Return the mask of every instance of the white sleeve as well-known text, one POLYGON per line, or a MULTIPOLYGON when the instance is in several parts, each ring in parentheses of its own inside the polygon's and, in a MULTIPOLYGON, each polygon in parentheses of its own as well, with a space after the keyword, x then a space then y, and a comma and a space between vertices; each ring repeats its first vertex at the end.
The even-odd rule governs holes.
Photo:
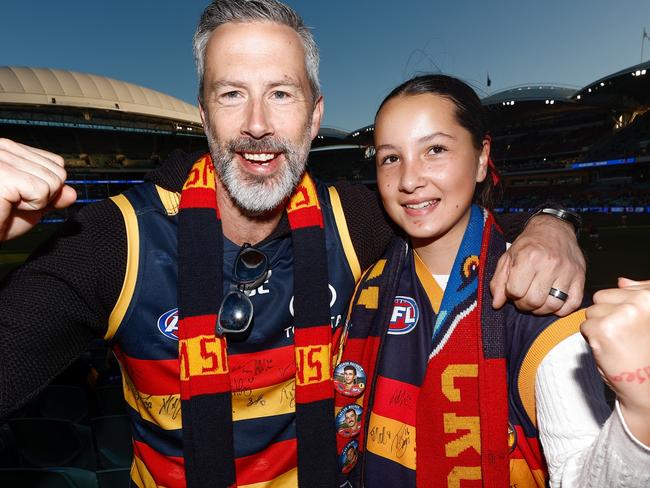
POLYGON ((630 488, 650 488, 650 448, 645 446, 633 437, 625 425, 619 410, 611 411, 604 398, 604 386, 593 361, 589 347, 580 334, 574 334, 556 345, 545 357, 537 371, 535 387, 537 417, 540 437, 549 470, 551 488, 611 487, 630 488))

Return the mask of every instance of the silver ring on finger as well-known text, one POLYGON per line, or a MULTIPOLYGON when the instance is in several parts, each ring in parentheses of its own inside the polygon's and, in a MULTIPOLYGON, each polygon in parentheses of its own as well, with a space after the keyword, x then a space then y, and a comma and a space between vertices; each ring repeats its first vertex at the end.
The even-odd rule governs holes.
POLYGON ((566 301, 568 298, 568 294, 558 289, 552 287, 551 289, 550 287, 549 295, 562 301, 566 301))

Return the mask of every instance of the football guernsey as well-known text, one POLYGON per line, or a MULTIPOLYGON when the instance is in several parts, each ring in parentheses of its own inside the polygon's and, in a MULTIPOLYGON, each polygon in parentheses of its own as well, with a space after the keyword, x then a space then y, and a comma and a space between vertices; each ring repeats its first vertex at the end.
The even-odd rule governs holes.
MULTIPOLYGON (((134 430, 134 461, 131 472, 133 482, 140 487, 185 487, 182 433, 177 326, 177 219, 179 195, 146 182, 113 199, 123 214, 127 232, 128 248, 127 270, 121 294, 110 318, 106 339, 111 342, 122 367, 124 390, 134 430)), ((228 341, 227 359, 231 380, 237 486, 252 486, 272 482, 274 486, 295 486, 297 482, 297 451, 295 425, 295 363, 293 341, 293 258, 291 237, 287 236, 264 243, 259 248, 269 259, 269 275, 263 284, 247 293, 254 306, 254 316, 250 334, 244 342, 228 341)), ((360 273, 336 191, 318 183, 318 195, 323 213, 328 264, 331 320, 333 329, 341 325, 354 284, 360 273)), ((224 290, 229 290, 232 265, 240 247, 224 238, 224 290)), ((226 361, 225 354, 206 342, 200 351, 206 361, 226 361)))

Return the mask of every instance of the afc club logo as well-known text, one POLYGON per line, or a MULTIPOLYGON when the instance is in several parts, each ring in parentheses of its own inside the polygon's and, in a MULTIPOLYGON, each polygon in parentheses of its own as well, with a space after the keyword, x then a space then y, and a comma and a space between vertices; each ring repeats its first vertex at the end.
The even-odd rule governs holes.
POLYGON ((416 327, 419 317, 419 310, 417 304, 413 298, 402 296, 395 296, 393 309, 388 330, 388 334, 397 335, 401 335, 409 333, 416 327))
POLYGON ((161 315, 158 319, 158 327, 161 333, 168 338, 172 340, 178 341, 177 331, 178 329, 178 308, 175 308, 168 311, 161 315))

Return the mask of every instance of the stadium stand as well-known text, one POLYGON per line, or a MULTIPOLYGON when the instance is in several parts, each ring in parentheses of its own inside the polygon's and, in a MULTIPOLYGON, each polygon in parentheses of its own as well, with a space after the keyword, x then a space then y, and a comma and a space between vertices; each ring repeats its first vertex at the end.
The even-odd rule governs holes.
POLYGON ((27 417, 10 419, 8 423, 16 442, 20 458, 20 467, 46 468, 51 467, 75 467, 83 469, 93 470, 97 469, 97 457, 93 447, 90 429, 86 426, 66 420, 47 418, 34 418, 27 417))
POLYGON ((129 468, 133 457, 131 431, 130 421, 127 415, 112 415, 110 416, 97 417, 91 420, 91 425, 96 449, 101 467, 105 469, 129 468))
POLYGON ((0 68, 0 125, 3 135, 33 145, 71 156, 69 160, 73 166, 83 164, 93 167, 102 167, 109 162, 125 165, 150 163, 153 154, 162 157, 175 147, 191 149, 193 145, 204 146, 205 141, 197 108, 165 94, 136 85, 104 77, 55 69, 5 66, 0 68))
POLYGON ((89 411, 89 403, 83 389, 79 386, 63 385, 53 384, 48 386, 38 398, 38 412, 40 417, 63 420, 67 420, 74 423, 81 422, 87 418, 89 411))
POLYGON ((116 469, 97 470, 96 476, 99 488, 120 488, 129 486, 130 482, 130 468, 114 468, 116 469))
POLYGON ((125 415, 127 412, 121 385, 110 385, 98 386, 95 391, 97 402, 98 413, 103 416, 125 415))
POLYGON ((129 467, 132 459, 131 430, 120 385, 114 384, 121 377, 115 377, 112 364, 107 365, 106 357, 96 362, 89 352, 85 358, 79 361, 60 376, 36 398, 0 426, 0 486, 41 487, 88 487, 113 488, 129 486, 129 467), (95 370, 93 364, 103 364, 102 371, 95 370), (19 478, 21 483, 9 484, 19 478))
POLYGON ((600 141, 590 147, 587 156, 588 160, 610 159, 615 157, 644 156, 648 154, 648 146, 650 143, 650 112, 646 112, 635 117, 629 125, 613 133, 609 133, 600 141))
MULTIPOLYGON (((103 488, 105 485, 98 485, 98 480, 94 472, 77 468, 6 468, 0 470, 0 486, 6 487, 37 488, 99 488, 103 488)), ((128 486, 128 481, 126 483, 106 485, 106 488, 110 487, 115 488, 128 486)))

